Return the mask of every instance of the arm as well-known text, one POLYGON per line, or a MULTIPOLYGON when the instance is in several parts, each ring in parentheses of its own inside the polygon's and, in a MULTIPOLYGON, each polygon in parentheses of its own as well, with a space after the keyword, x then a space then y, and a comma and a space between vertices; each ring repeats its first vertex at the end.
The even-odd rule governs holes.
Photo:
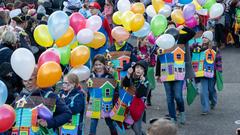
POLYGON ((75 98, 73 102, 74 102, 72 106, 71 104, 70 107, 69 107, 72 112, 72 115, 76 115, 75 114, 83 112, 85 107, 85 99, 83 93, 79 93, 79 95, 75 98))
POLYGON ((187 33, 185 34, 180 34, 178 42, 178 44, 185 44, 194 37, 196 33, 191 29, 187 27, 183 27, 183 29, 181 29, 187 33))
POLYGON ((144 82, 142 82, 140 81, 139 85, 136 89, 136 94, 135 92, 136 96, 136 97, 141 98, 142 97, 146 97, 147 96, 149 83, 146 79, 144 82))
POLYGON ((122 86, 125 87, 130 87, 131 83, 130 77, 129 79, 127 76, 123 79, 122 84, 122 86))

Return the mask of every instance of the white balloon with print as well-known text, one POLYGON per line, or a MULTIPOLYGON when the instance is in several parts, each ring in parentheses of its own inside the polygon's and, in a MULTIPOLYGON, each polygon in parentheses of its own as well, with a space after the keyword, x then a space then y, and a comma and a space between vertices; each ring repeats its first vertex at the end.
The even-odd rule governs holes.
POLYGON ((119 0, 117 4, 117 7, 119 11, 123 13, 123 12, 128 11, 131 9, 131 4, 129 0, 119 0))
POLYGON ((155 42, 159 47, 163 49, 167 49, 172 48, 175 44, 175 40, 173 36, 169 34, 164 34, 160 36, 160 38, 159 36, 155 42))

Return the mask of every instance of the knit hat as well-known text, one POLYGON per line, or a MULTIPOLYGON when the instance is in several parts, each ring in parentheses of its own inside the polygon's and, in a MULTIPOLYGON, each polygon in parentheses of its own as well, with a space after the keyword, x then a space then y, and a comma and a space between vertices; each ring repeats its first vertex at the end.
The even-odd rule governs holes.
POLYGON ((138 61, 133 67, 134 73, 135 71, 135 67, 138 65, 144 68, 144 76, 148 75, 147 74, 148 68, 148 63, 146 61, 142 60, 138 61))
POLYGON ((206 38, 210 41, 213 41, 213 32, 211 31, 206 31, 202 34, 202 38, 206 38))
POLYGON ((91 2, 89 6, 90 7, 95 8, 100 10, 101 8, 101 7, 98 2, 91 2))

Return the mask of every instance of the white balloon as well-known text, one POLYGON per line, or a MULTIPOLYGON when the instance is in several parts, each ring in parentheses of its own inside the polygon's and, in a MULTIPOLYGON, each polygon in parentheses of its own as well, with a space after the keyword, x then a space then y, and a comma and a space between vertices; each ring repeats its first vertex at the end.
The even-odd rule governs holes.
POLYGON ((175 40, 173 36, 169 34, 164 34, 160 36, 160 38, 159 36, 155 42, 159 47, 163 49, 167 49, 172 48, 175 44, 175 40))
POLYGON ((161 14, 165 16, 165 17, 169 17, 171 14, 172 10, 171 6, 170 6, 166 4, 165 3, 164 7, 159 10, 159 14, 161 14))
POLYGON ((129 0, 119 0, 117 4, 117 7, 119 11, 123 13, 123 12, 128 11, 131 9, 131 4, 129 0))
POLYGON ((86 26, 86 28, 88 28, 95 32, 96 32, 101 28, 102 24, 102 20, 98 15, 95 15, 91 16, 91 17, 87 19, 86 26))
POLYGON ((215 3, 215 5, 214 3, 210 9, 209 14, 209 15, 211 19, 217 18, 221 16, 223 14, 224 10, 224 9, 223 5, 219 3, 215 3))
POLYGON ((153 17, 156 15, 157 15, 157 14, 153 6, 154 5, 150 5, 146 8, 146 12, 148 16, 153 17))
POLYGON ((29 49, 22 48, 18 48, 18 49, 14 51, 11 57, 11 64, 12 68, 16 74, 20 76, 23 80, 29 80, 34 70, 35 66, 36 65, 34 56, 31 51, 27 50, 29 49))
POLYGON ((90 71, 88 67, 86 66, 79 66, 81 67, 71 69, 70 72, 71 73, 76 74, 78 76, 79 80, 79 81, 83 81, 88 79, 90 76, 90 71))
POLYGON ((94 34, 92 30, 87 28, 80 30, 77 35, 77 39, 80 44, 85 44, 89 43, 93 40, 94 36, 94 34))

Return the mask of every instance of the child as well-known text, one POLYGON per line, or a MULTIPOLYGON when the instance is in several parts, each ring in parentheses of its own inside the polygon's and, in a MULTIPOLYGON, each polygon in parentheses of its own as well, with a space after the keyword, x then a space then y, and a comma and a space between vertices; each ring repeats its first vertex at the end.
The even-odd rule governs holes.
MULTIPOLYGON (((106 67, 106 61, 104 56, 99 54, 94 57, 93 62, 92 73, 90 77, 92 79, 97 78, 108 79, 112 79, 113 81, 113 76, 107 72, 106 67)), ((99 117, 97 118, 93 117, 93 112, 91 118, 90 131, 89 135, 95 135, 96 133, 97 126, 99 118, 99 117)), ((112 120, 111 120, 110 116, 104 116, 106 124, 107 124, 110 130, 111 135, 117 135, 117 131, 114 125, 112 120)), ((94 95, 94 93, 98 93, 92 89, 92 91, 89 91, 90 95, 90 101, 94 101, 92 102, 88 102, 91 104, 89 105, 94 104, 93 102, 97 100, 99 100, 104 101, 103 96, 104 98, 104 95, 100 96, 102 92, 97 95, 94 95), (99 98, 101 99, 98 99, 99 98)), ((101 110, 100 113, 104 112, 102 106, 104 106, 103 101, 101 105, 99 108, 93 108, 92 111, 94 111, 93 109, 101 110)), ((111 110, 113 105, 114 104, 110 103, 110 109, 109 106, 107 110, 111 110)), ((112 101, 109 101, 113 103, 113 96, 116 94, 113 94, 112 98, 111 96, 112 101)), ((97 91, 100 91, 98 90, 102 88, 98 88, 97 91)), ((112 92, 108 92, 110 93, 113 93, 116 91, 112 92)), ((95 83, 100 83, 98 82, 92 82, 95 83)), ((107 94, 110 95, 112 94, 107 94)), ((110 87, 109 90, 110 91, 110 87)))
POLYGON ((222 72, 222 60, 221 55, 219 49, 215 46, 212 45, 213 39, 213 33, 210 31, 206 31, 202 34, 203 44, 201 45, 194 45, 192 49, 192 62, 196 78, 199 79, 202 86, 201 89, 200 96, 202 108, 202 115, 205 115, 209 113, 210 109, 214 109, 217 103, 217 95, 215 87, 216 81, 216 71, 222 72))
POLYGON ((143 101, 144 103, 144 98, 146 98, 148 92, 149 84, 149 83, 146 77, 147 75, 148 68, 148 64, 146 61, 142 60, 140 60, 132 67, 128 69, 128 71, 127 75, 124 79, 122 83, 123 88, 124 87, 128 87, 128 88, 132 86, 135 87, 136 91, 135 92, 135 96, 131 104, 130 107, 130 113, 134 120, 133 129, 135 133, 135 135, 141 135, 143 134, 142 129, 141 121, 146 118, 143 118, 144 110, 145 107, 143 101), (140 106, 136 106, 134 104, 135 101, 134 100, 138 100, 139 98, 142 103, 143 104, 137 104, 140 106), (135 115, 136 115, 140 112, 142 113, 138 119, 134 119, 135 115), (135 106, 133 110, 132 108, 131 110, 131 105, 132 107, 133 105, 135 106))
POLYGON ((77 123, 67 123, 66 126, 69 125, 76 127, 73 130, 65 129, 65 124, 61 129, 61 134, 65 134, 69 133, 71 135, 76 135, 74 134, 82 135, 82 131, 83 119, 85 107, 85 99, 84 95, 81 91, 81 89, 79 85, 79 79, 77 75, 73 74, 69 73, 71 74, 67 74, 64 78, 63 86, 62 89, 59 94, 62 99, 64 99, 65 102, 72 112, 72 120, 70 121, 80 121, 77 123))

